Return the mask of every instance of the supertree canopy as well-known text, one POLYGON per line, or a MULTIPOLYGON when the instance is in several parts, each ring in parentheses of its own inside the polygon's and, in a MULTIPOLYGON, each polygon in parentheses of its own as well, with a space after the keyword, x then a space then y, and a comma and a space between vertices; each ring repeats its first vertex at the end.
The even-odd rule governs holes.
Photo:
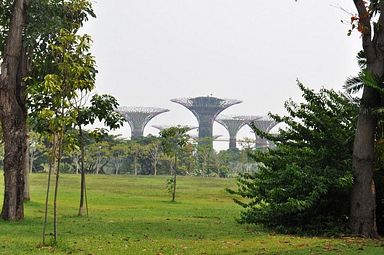
POLYGON ((188 128, 188 131, 190 131, 194 129, 197 129, 197 127, 190 126, 186 125, 153 125, 151 126, 161 131, 168 128, 175 127, 175 126, 178 127, 188 128))
POLYGON ((236 116, 224 115, 226 116, 217 116, 216 121, 225 127, 229 133, 229 149, 232 150, 236 149, 236 136, 238 132, 246 123, 246 121, 236 116))
MULTIPOLYGON (((239 116, 238 118, 246 120, 246 124, 248 124, 251 128, 255 127, 266 133, 270 132, 270 130, 278 124, 277 122, 273 120, 266 116, 239 116)), ((271 145, 270 141, 267 140, 260 137, 255 133, 256 139, 256 148, 270 147, 271 145)))
POLYGON ((146 125, 151 119, 160 114, 169 111, 168 109, 159 108, 151 107, 119 107, 118 110, 124 117, 129 124, 131 128, 131 138, 133 139, 138 138, 143 136, 144 129, 146 125))
POLYGON ((171 101, 182 105, 191 111, 196 117, 198 121, 199 125, 198 131, 199 133, 199 138, 202 142, 206 138, 212 138, 213 128, 213 123, 218 114, 227 108, 235 104, 241 103, 241 101, 232 99, 222 99, 211 96, 201 96, 203 97, 188 98, 172 99, 171 101))

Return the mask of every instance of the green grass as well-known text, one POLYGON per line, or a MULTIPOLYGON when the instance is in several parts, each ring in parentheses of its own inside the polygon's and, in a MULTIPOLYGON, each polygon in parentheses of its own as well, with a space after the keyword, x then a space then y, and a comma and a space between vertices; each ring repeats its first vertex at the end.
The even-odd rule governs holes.
MULTIPOLYGON (((47 176, 43 174, 33 174, 31 178, 31 191, 32 201, 25 204, 25 220, 21 222, 10 222, 0 221, 0 254, 154 254, 305 254, 384 254, 384 240, 373 241, 354 238, 315 238, 281 235, 267 232, 255 226, 237 224, 235 218, 239 216, 240 208, 232 202, 230 195, 223 189, 235 186, 235 180, 229 179, 179 177, 176 198, 177 202, 172 203, 165 187, 167 177, 97 176, 87 176, 88 188, 89 217, 77 217, 79 194, 79 175, 61 175, 59 192, 59 241, 56 245, 46 246, 41 245, 45 187, 47 176)), ((52 232, 52 219, 50 218, 49 232, 52 232)), ((3 189, 3 183, 0 179, 0 188, 3 189)))

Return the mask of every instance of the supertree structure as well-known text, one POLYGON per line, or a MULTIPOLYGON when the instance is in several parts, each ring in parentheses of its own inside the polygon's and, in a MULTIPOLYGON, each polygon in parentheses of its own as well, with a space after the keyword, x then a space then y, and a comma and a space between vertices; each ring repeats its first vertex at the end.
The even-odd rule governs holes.
POLYGON ((255 121, 264 117, 257 115, 238 115, 240 116, 235 116, 232 118, 238 119, 244 121, 245 124, 250 126, 251 128, 251 124, 255 121))
POLYGON ((122 114, 127 122, 128 122, 131 128, 131 139, 135 139, 143 136, 144 129, 146 125, 151 119, 160 114, 169 111, 168 109, 151 107, 119 107, 118 112, 122 114))
MULTIPOLYGON (((255 127, 267 133, 269 133, 271 129, 277 125, 279 123, 267 117, 263 117, 263 118, 257 120, 253 123, 255 127)), ((269 140, 262 138, 258 139, 256 139, 256 148, 260 147, 261 148, 266 147, 270 147, 275 146, 269 140)))
POLYGON ((159 130, 159 131, 163 131, 161 130, 173 127, 178 127, 187 128, 189 132, 190 131, 194 129, 197 129, 197 127, 195 127, 187 125, 153 125, 151 126, 159 130))
MULTIPOLYGON (((203 141, 205 137, 206 138, 212 138, 213 128, 213 123, 218 114, 227 108, 235 104, 241 103, 241 101, 232 99, 222 99, 211 96, 200 96, 202 97, 188 98, 172 99, 171 101, 182 105, 188 109, 194 114, 198 121, 199 125, 198 131, 199 135, 199 141, 203 141)), ((213 142, 210 142, 211 147, 213 142)))
MULTIPOLYGON (((208 138, 207 137, 202 139, 206 140, 210 140, 214 141, 221 137, 223 135, 212 135, 212 137, 208 138)), ((193 134, 189 136, 191 137, 190 138, 196 141, 201 142, 199 137, 197 135, 193 134)))
POLYGON ((238 132, 246 123, 246 121, 240 118, 237 118, 237 116, 225 115, 221 116, 218 116, 215 120, 226 128, 229 134, 229 150, 235 150, 236 148, 236 136, 238 132))
MULTIPOLYGON (((267 133, 274 127, 278 124, 277 122, 273 120, 266 116, 240 116, 240 118, 244 119, 248 122, 246 122, 251 128, 255 127, 266 133, 267 133)), ((263 148, 272 146, 271 142, 266 139, 259 137, 255 132, 256 140, 256 148, 263 148)))

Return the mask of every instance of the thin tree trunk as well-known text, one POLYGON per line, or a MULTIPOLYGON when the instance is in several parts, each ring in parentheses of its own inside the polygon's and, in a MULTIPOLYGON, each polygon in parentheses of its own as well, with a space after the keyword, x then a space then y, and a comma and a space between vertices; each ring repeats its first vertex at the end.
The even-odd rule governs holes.
POLYGON ((101 162, 100 156, 98 156, 96 166, 96 173, 98 176, 100 169, 100 160, 101 162))
POLYGON ((135 154, 134 159, 134 171, 136 177, 138 173, 137 168, 137 157, 135 154))
POLYGON ((176 184, 177 168, 177 156, 175 156, 175 165, 173 173, 173 188, 172 197, 172 201, 175 201, 176 191, 176 184))
POLYGON ((78 125, 79 129, 80 149, 81 153, 80 158, 80 163, 81 181, 80 200, 80 204, 79 209, 78 216, 83 216, 85 212, 84 202, 85 198, 85 186, 86 188, 85 182, 85 178, 84 159, 84 148, 83 131, 81 125, 78 125))
POLYGON ((26 59, 23 53, 23 30, 26 19, 26 10, 30 0, 15 0, 13 6, 9 31, 7 36, 3 55, 2 57, 3 61, 1 65, 0 84, 0 115, 3 134, 5 159, 4 157, 4 198, 1 217, 6 220, 20 220, 24 218, 24 208, 23 204, 24 192, 24 171, 26 148, 26 119, 25 90, 25 84, 23 79, 26 74, 26 59))
POLYGON ((79 161, 78 155, 77 154, 74 158, 75 168, 75 173, 76 175, 79 174, 80 170, 79 161))
POLYGON ((87 218, 89 216, 88 203, 87 190, 87 188, 84 182, 85 187, 84 185, 85 196, 85 200, 86 214, 87 218))
POLYGON ((27 147, 24 160, 24 201, 30 201, 30 170, 29 172, 30 166, 30 156, 31 158, 29 151, 29 142, 27 139, 26 145, 27 147))
MULTIPOLYGON (((52 171, 54 167, 55 157, 56 148, 54 147, 49 161, 49 167, 47 188, 45 202, 44 218, 43 227, 43 235, 42 233, 43 240, 43 244, 45 244, 46 230, 46 228, 48 220, 48 207, 50 188, 52 171)), ((54 140, 53 145, 54 146, 55 146, 56 142, 54 140)), ((56 139, 55 137, 54 139, 56 139)))
MULTIPOLYGON (((63 143, 65 130, 66 126, 64 121, 62 121, 58 133, 57 145, 58 151, 56 159, 57 164, 56 167, 55 190, 54 188, 53 215, 53 221, 54 227, 53 234, 55 243, 57 240, 58 233, 57 226, 58 226, 57 221, 57 201, 59 182, 61 163, 62 156, 63 152, 63 143)), ((64 87, 61 93, 62 93, 61 98, 61 106, 60 113, 56 114, 60 119, 64 118, 65 114, 65 103, 66 79, 63 80, 64 87)))
POLYGON ((33 172, 33 166, 34 160, 35 154, 34 156, 35 150, 36 149, 32 146, 33 147, 29 146, 29 169, 28 169, 30 174, 31 173, 33 172))
POLYGON ((157 174, 157 156, 154 160, 154 164, 153 165, 154 171, 153 175, 156 176, 157 174))
MULTIPOLYGON (((56 161, 56 176, 55 180, 54 199, 53 203, 54 217, 53 221, 54 227, 53 233, 54 237, 54 241, 57 241, 58 232, 57 229, 57 202, 58 191, 59 183, 60 171, 62 155, 63 143, 64 131, 63 131, 65 127, 62 127, 62 129, 60 132, 58 139, 58 143, 57 148, 58 146, 58 151, 56 161)), ((62 115, 60 116, 64 116, 64 113, 62 108, 62 115)))

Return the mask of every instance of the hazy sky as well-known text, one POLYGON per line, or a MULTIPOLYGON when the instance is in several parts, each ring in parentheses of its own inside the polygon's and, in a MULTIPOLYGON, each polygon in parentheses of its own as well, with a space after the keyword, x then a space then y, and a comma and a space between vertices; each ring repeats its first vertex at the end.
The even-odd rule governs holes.
MULTIPOLYGON (((197 121, 191 112, 177 104, 170 102, 172 98, 213 95, 217 97, 238 99, 244 102, 224 110, 222 114, 265 115, 269 112, 284 114, 283 104, 288 98, 299 99, 300 95, 295 79, 302 81, 305 85, 315 89, 325 87, 340 90, 345 79, 349 76, 358 73, 355 57, 360 48, 360 36, 356 33, 348 37, 350 15, 342 9, 355 13, 352 0, 282 0, 278 1, 254 0, 96 0, 94 6, 97 17, 86 24, 84 31, 92 35, 94 41, 93 52, 96 57, 99 73, 97 79, 97 92, 113 94, 122 106, 149 106, 166 108, 172 110, 153 119, 147 126, 145 134, 158 132, 150 126, 156 124, 182 124, 197 125, 197 121)), ((221 134, 228 138, 226 130, 218 124, 214 124, 214 134, 221 134)), ((128 123, 117 132, 127 136, 131 133, 128 123)), ((249 128, 243 128, 238 135, 253 137, 249 128)), ((214 144, 216 148, 227 148, 227 143, 214 144)))

